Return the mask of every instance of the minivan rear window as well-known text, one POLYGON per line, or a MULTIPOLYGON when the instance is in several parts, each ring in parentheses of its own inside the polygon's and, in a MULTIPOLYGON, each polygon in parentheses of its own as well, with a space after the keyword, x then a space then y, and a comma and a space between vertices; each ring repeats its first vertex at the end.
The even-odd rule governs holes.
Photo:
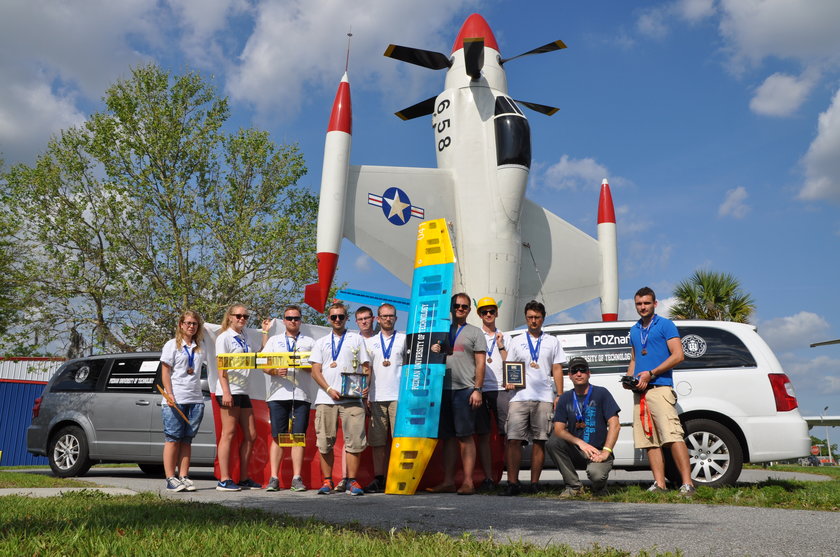
MULTIPOLYGON (((686 358, 675 370, 722 368, 755 367, 756 363, 751 353, 739 338, 729 331, 712 327, 678 327, 686 358)), ((568 358, 582 356, 588 361, 593 374, 604 373, 626 373, 630 358, 630 347, 629 332, 618 329, 590 329, 586 330, 560 331, 550 332, 558 337, 568 358)))
POLYGON ((99 378, 102 370, 107 360, 103 359, 94 359, 92 360, 82 360, 69 362, 59 369, 58 374, 51 389, 52 392, 91 392, 95 390, 99 378))
POLYGON ((161 363, 156 359, 129 358, 115 360, 106 385, 106 391, 141 392, 155 392, 154 383, 157 372, 161 363))

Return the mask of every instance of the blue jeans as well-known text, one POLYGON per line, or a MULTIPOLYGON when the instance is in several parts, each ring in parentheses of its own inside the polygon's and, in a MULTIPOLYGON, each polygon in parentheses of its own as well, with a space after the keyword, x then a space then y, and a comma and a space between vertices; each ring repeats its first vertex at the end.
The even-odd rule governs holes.
POLYGON ((162 416, 165 440, 167 442, 177 442, 191 444, 193 438, 197 433, 204 414, 205 403, 177 404, 177 406, 189 420, 187 424, 183 418, 175 409, 164 403, 162 406, 162 416))

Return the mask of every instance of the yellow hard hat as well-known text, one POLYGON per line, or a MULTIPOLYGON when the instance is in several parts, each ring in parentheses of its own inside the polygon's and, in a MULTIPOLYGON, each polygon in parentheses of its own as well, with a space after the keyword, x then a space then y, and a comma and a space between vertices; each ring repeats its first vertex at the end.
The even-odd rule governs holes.
POLYGON ((479 300, 476 304, 476 308, 479 309, 483 307, 493 306, 498 308, 498 305, 493 297, 484 297, 479 300))

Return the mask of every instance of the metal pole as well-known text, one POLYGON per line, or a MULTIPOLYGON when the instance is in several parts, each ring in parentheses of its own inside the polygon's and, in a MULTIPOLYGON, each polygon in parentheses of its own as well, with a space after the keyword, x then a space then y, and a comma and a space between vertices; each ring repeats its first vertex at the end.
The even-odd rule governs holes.
MULTIPOLYGON (((834 459, 831 450, 831 445, 828 432, 829 428, 828 426, 824 424, 826 438, 826 442, 827 450, 829 458, 829 462, 834 465, 834 459)), ((823 421, 829 407, 827 405, 824 409, 822 417, 823 421)))

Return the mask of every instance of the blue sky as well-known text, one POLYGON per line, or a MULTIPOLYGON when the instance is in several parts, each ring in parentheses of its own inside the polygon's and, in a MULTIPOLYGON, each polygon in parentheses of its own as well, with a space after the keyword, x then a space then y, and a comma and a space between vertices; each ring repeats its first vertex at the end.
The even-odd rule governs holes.
MULTIPOLYGON (((610 181, 618 219, 621 318, 633 318, 632 293, 643 284, 652 286, 667 307, 673 286, 699 268, 733 273, 759 306, 754 321, 794 381, 804 414, 840 413, 840 345, 809 349, 808 343, 840 337, 840 261, 840 4, 834 0, 698 0, 627 2, 428 0, 423 2, 310 0, 304 1, 188 0, 56 3, 44 1, 7 0, 0 7, 0 150, 6 163, 31 162, 56 130, 79 123, 100 105, 106 87, 138 64, 153 60, 175 72, 196 69, 232 100, 232 127, 253 126, 269 130, 276 142, 298 142, 310 168, 302 184, 318 190, 328 112, 345 64, 346 32, 353 30, 350 65, 354 123, 352 164, 435 166, 433 139, 427 118, 402 123, 392 113, 440 91, 444 73, 409 66, 381 56, 389 42, 449 53, 457 30, 471 12, 481 13, 492 27, 504 56, 511 56, 558 38, 569 46, 565 51, 522 59, 507 65, 511 96, 562 108, 551 118, 528 112, 533 135, 533 166, 528 196, 594 237, 599 184, 604 176, 610 181)), ((339 277, 353 287, 407 296, 408 288, 346 242, 341 255, 339 277)), ((597 301, 556 314, 558 321, 598 319, 597 301)))

